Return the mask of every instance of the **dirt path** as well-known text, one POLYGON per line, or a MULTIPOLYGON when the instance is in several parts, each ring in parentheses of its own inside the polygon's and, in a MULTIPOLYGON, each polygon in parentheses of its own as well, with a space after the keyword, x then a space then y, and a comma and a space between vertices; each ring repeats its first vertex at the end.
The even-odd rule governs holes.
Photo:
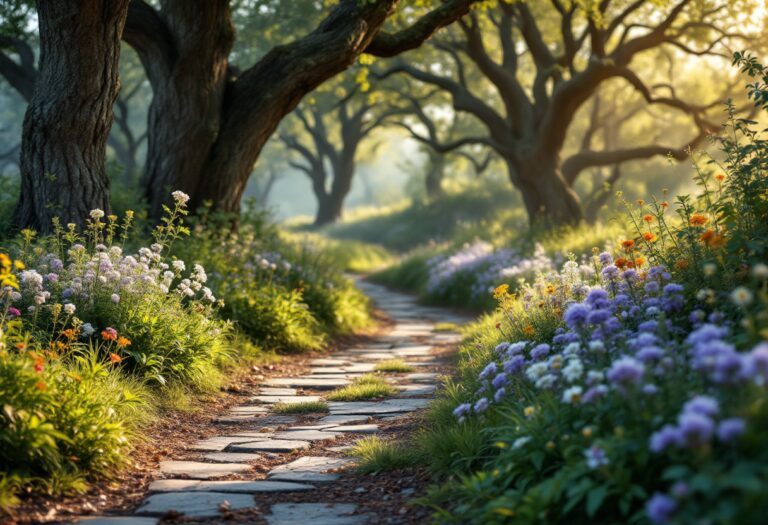
POLYGON ((359 285, 394 323, 388 333, 368 339, 364 344, 343 348, 327 357, 310 360, 308 373, 264 379, 257 394, 245 403, 230 408, 216 419, 222 428, 215 435, 175 450, 171 447, 170 459, 160 462, 143 502, 130 513, 81 517, 76 522, 92 525, 155 525, 163 523, 245 523, 277 525, 344 525, 421 523, 426 518, 423 512, 409 507, 406 502, 419 494, 426 483, 422 473, 414 468, 380 475, 357 474, 346 451, 362 436, 378 435, 384 439, 407 436, 419 422, 413 415, 428 404, 458 340, 457 334, 433 331, 436 322, 462 323, 467 320, 441 309, 418 306, 412 298, 363 281, 359 285), (329 402, 329 414, 277 415, 271 412, 271 405, 319 400, 331 390, 349 384, 354 378, 373 371, 380 360, 399 358, 413 366, 413 372, 385 376, 399 393, 388 399, 352 402, 329 402))

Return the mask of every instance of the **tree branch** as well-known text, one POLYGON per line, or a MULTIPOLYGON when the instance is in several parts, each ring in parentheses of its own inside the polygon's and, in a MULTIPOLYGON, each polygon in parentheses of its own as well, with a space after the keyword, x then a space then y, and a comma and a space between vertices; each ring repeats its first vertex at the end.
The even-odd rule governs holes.
POLYGON ((440 29, 452 23, 467 14, 473 4, 481 2, 479 0, 446 0, 442 4, 425 15, 408 28, 396 33, 379 32, 365 50, 366 53, 382 57, 391 57, 418 47, 440 29))

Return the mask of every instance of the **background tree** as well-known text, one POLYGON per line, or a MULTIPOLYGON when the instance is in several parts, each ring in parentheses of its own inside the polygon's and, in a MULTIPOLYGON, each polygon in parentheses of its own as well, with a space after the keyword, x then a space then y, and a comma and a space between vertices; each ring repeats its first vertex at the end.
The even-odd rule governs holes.
POLYGON ((309 176, 318 205, 314 225, 321 226, 335 222, 341 218, 344 200, 351 190, 356 170, 356 161, 361 144, 367 138, 390 117, 396 114, 397 110, 389 108, 384 102, 382 92, 364 93, 362 87, 347 80, 340 83, 335 89, 331 88, 312 97, 293 112, 298 125, 281 133, 282 142, 299 159, 291 161, 290 165, 309 176))
MULTIPOLYGON (((695 2, 688 0, 669 2, 662 8, 654 1, 612 2, 608 0, 586 3, 551 0, 547 2, 500 2, 484 13, 474 13, 440 40, 440 47, 452 63, 448 74, 404 62, 399 63, 388 73, 402 72, 419 81, 438 87, 451 95, 454 110, 470 114, 485 125, 486 135, 475 140, 491 147, 505 160, 510 180, 521 193, 530 221, 542 218, 551 224, 573 223, 582 219, 583 213, 579 199, 572 187, 573 179, 582 169, 668 153, 669 149, 664 145, 624 148, 620 151, 580 152, 578 158, 568 164, 570 176, 566 178, 562 172, 561 156, 570 128, 582 106, 610 79, 620 79, 633 87, 647 103, 688 114, 696 129, 696 138, 718 129, 707 118, 707 113, 718 105, 722 96, 703 104, 678 97, 671 78, 650 85, 641 80, 637 64, 649 53, 672 50, 682 56, 723 58, 727 44, 744 43, 745 38, 735 29, 743 25, 732 2, 695 2), (489 97, 467 81, 481 75, 494 90, 494 96, 489 97)), ((656 80, 652 70, 644 70, 643 78, 656 80)), ((687 151, 679 145, 674 151, 687 151)))
POLYGON ((403 109, 405 116, 396 123, 408 132, 409 136, 420 144, 427 157, 425 165, 425 190, 428 198, 438 198, 443 193, 443 181, 449 168, 453 167, 458 157, 462 157, 468 161, 474 169, 476 176, 482 175, 488 167, 492 159, 492 153, 482 145, 482 139, 475 136, 483 130, 478 131, 476 123, 462 114, 450 111, 446 112, 444 105, 433 99, 440 94, 432 90, 421 96, 413 94, 418 88, 409 85, 398 92, 405 102, 403 109))

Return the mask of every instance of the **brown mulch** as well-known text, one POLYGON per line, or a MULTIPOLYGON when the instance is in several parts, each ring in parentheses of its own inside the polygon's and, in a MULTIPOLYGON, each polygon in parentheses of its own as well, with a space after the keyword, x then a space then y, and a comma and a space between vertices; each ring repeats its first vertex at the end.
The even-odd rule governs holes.
MULTIPOLYGON (((128 514, 144 500, 149 483, 155 479, 159 462, 166 460, 183 460, 201 456, 199 451, 186 450, 185 445, 211 436, 250 430, 249 423, 223 425, 215 422, 216 417, 258 393, 258 386, 265 378, 303 374, 309 369, 308 360, 332 354, 339 348, 363 344, 387 329, 391 322, 379 315, 379 327, 375 333, 338 339, 323 353, 283 356, 279 362, 242 371, 219 393, 199 400, 194 412, 172 411, 160 416, 156 422, 144 430, 131 453, 129 466, 109 479, 93 481, 84 494, 52 497, 40 494, 23 495, 21 504, 9 515, 0 514, 0 522, 4 525, 25 525, 39 523, 66 522, 77 516, 93 514, 128 514)), ((424 469, 414 468, 369 475, 361 474, 351 469, 343 471, 339 481, 322 485, 322 490, 303 493, 278 493, 256 494, 257 509, 233 512, 222 510, 222 517, 212 522, 264 524, 262 510, 277 502, 341 502, 359 504, 358 513, 373 513, 384 518, 379 523, 411 525, 428 521, 429 510, 408 504, 413 498, 423 495, 430 480, 424 469)), ((313 442, 308 450, 285 454, 262 454, 247 479, 263 478, 274 467, 305 455, 321 455, 340 456, 344 453, 326 451, 326 447, 343 445, 356 441, 362 435, 346 434, 333 441, 313 442)), ((403 438, 414 432, 418 422, 418 415, 386 421, 379 421, 381 438, 403 438)), ((209 520, 197 521, 167 514, 162 523, 213 523, 209 520)), ((299 425, 311 425, 319 416, 299 416, 299 425)), ((421 367, 419 371, 448 372, 445 366, 421 367)), ((435 352, 447 356, 453 352, 448 346, 435 352)), ((237 475, 228 479, 244 479, 237 475)))

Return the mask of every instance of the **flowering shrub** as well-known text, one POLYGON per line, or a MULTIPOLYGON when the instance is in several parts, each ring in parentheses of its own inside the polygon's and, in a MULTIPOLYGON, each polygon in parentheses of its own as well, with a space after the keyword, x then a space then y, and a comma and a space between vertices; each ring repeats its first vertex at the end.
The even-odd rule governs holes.
POLYGON ((549 257, 541 244, 535 243, 533 255, 527 256, 517 249, 509 248, 495 249, 492 244, 484 241, 477 241, 463 247, 455 253, 437 255, 427 260, 428 279, 426 286, 426 293, 431 300, 438 302, 448 302, 454 304, 469 304, 482 307, 490 300, 491 290, 500 283, 516 286, 519 281, 534 278, 537 274, 550 272, 562 262, 562 256, 549 257))
POLYGON ((297 248, 280 240, 276 232, 265 224, 261 215, 243 216, 237 231, 233 232, 229 223, 222 223, 214 217, 204 216, 192 231, 192 242, 176 247, 175 253, 185 259, 201 262, 210 270, 209 283, 218 296, 227 298, 221 312, 223 316, 236 322, 238 327, 260 344, 280 350, 295 351, 318 349, 324 344, 326 333, 349 331, 368 323, 367 304, 363 296, 345 279, 339 277, 337 272, 307 250, 297 248))
POLYGON ((53 354, 66 353, 74 341, 101 340, 109 344, 103 346, 129 369, 162 383, 171 378, 204 383, 204 375, 226 350, 228 325, 215 319, 216 299, 206 284, 208 277, 202 265, 194 265, 188 270, 184 261, 166 255, 172 244, 188 232, 182 225, 182 217, 186 214, 184 194, 174 192, 175 206, 154 233, 155 241, 150 247, 143 247, 133 254, 125 254, 123 246, 131 227, 132 215, 128 214, 121 224, 115 216, 105 217, 101 210, 93 210, 86 232, 80 235, 71 224, 65 228, 58 225, 52 238, 36 239, 34 232, 25 230, 19 256, 26 268, 18 273, 19 289, 5 286, 3 298, 8 314, 20 317, 36 339, 45 343, 53 354))
POLYGON ((19 260, 11 264, 8 255, 0 254, 0 279, 9 291, 0 312, 0 398, 3 406, 0 423, 0 508, 5 509, 16 503, 16 493, 23 488, 41 485, 52 493, 83 489, 86 474, 103 475, 126 461, 130 434, 128 420, 136 420, 135 407, 146 408, 141 385, 125 377, 119 363, 121 358, 112 352, 113 359, 103 358, 114 345, 102 341, 91 345, 75 339, 73 328, 68 332, 67 355, 60 358, 44 340, 37 340, 26 331, 31 325, 17 308, 9 305, 9 295, 17 296, 18 281, 12 271, 23 266, 19 260))
MULTIPOLYGON (((702 169, 696 177, 702 189, 700 197, 679 197, 676 206, 659 199, 628 206, 637 236, 623 240, 615 250, 594 255, 594 272, 580 271, 576 262, 568 262, 560 273, 543 274, 513 297, 505 284, 496 289, 495 335, 485 332, 464 347, 461 384, 449 385, 455 423, 437 431, 462 436, 448 453, 455 454, 470 432, 482 434, 484 443, 471 452, 482 468, 439 492, 452 506, 442 521, 462 523, 721 523, 763 523, 762 498, 768 479, 768 454, 762 444, 768 439, 768 410, 764 402, 768 385, 768 268, 765 264, 768 242, 765 220, 768 189, 765 174, 766 145, 743 121, 731 120, 732 138, 722 140, 726 161, 711 174, 702 169)), ((759 101, 768 76, 756 62, 738 56, 747 72, 762 77, 751 93, 759 101)))

